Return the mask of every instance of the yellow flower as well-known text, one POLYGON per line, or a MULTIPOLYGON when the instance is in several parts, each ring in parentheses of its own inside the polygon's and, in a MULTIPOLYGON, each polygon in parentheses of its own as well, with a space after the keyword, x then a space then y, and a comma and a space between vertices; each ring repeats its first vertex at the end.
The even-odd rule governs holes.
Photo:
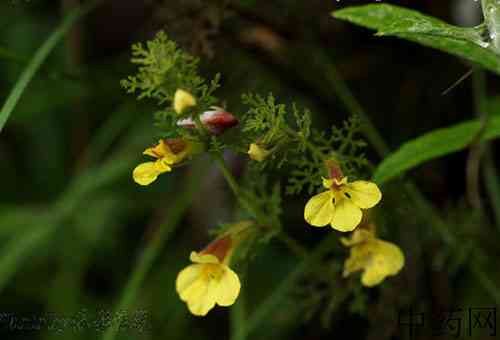
POLYGON ((341 241, 345 246, 350 247, 350 257, 344 262, 344 278, 354 272, 363 271, 361 281, 364 286, 371 287, 379 284, 388 276, 396 275, 403 267, 405 260, 404 255, 399 247, 392 243, 381 240, 375 237, 373 232, 362 229, 357 229, 353 234, 351 239, 342 238, 341 241))
POLYGON ((142 163, 135 168, 133 172, 133 178, 135 182, 141 185, 148 185, 155 181, 159 175, 165 172, 170 172, 172 169, 171 165, 181 162, 192 150, 192 143, 179 139, 171 139, 167 140, 160 140, 156 146, 146 149, 142 154, 156 158, 156 161, 142 163))
POLYGON ((227 264, 229 260, 230 254, 229 245, 224 241, 229 238, 224 238, 215 241, 203 251, 199 253, 192 251, 189 259, 194 263, 184 269, 178 274, 176 282, 176 289, 182 301, 186 302, 191 313, 197 316, 205 316, 216 304, 220 306, 230 306, 235 302, 239 294, 241 286, 240 281, 237 274, 229 268, 227 264), (213 243, 222 243, 222 245, 216 244, 213 243))
POLYGON ((304 212, 304 218, 312 226, 322 227, 329 224, 335 229, 344 232, 352 231, 361 222, 362 214, 361 209, 367 209, 376 205, 381 199, 382 195, 376 184, 368 181, 356 181, 349 183, 346 177, 342 177, 339 181, 337 178, 331 179, 323 179, 323 186, 328 190, 314 196, 307 202, 304 212))
POLYGON ((270 151, 265 149, 265 148, 259 146, 258 144, 253 143, 251 144, 250 144, 248 152, 249 156, 251 159, 256 161, 261 162, 270 154, 270 151))
POLYGON ((196 100, 190 93, 186 91, 181 89, 177 89, 174 96, 173 107, 177 114, 181 114, 184 110, 188 108, 196 105, 196 100))

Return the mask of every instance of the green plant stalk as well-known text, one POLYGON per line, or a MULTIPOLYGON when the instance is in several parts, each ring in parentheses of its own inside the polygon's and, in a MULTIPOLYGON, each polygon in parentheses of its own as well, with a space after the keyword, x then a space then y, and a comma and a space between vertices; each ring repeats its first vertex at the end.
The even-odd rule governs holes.
POLYGON ((57 29, 51 33, 51 34, 43 44, 35 53, 11 91, 0 111, 0 132, 1 132, 6 123, 28 85, 41 66, 55 47, 68 32, 71 27, 81 18, 97 6, 102 0, 93 0, 77 8, 66 15, 57 29))
POLYGON ((492 156, 494 152, 491 150, 491 146, 487 146, 486 152, 485 159, 483 163, 483 175, 487 193, 490 199, 492 208, 496 223, 497 228, 500 233, 500 178, 496 169, 494 161, 492 156))
POLYGON ((481 141, 487 127, 489 120, 489 113, 486 104, 486 81, 484 72, 478 69, 472 75, 475 106, 476 115, 480 117, 480 128, 472 140, 466 166, 466 185, 469 202, 473 208, 482 214, 482 202, 480 192, 480 173, 481 163, 487 143, 481 141))
POLYGON ((260 223, 264 225, 266 220, 258 210, 249 202, 241 195, 240 189, 236 181, 227 166, 220 152, 214 152, 213 156, 216 162, 224 177, 231 189, 243 208, 248 212, 260 223))
POLYGON ((500 3, 496 0, 481 0, 482 10, 486 25, 488 29, 489 37, 491 41, 492 47, 495 52, 500 52, 500 3))
MULTIPOLYGON (((190 174, 188 183, 183 186, 182 194, 177 195, 173 205, 169 213, 169 220, 159 227, 158 232, 155 237, 146 247, 139 259, 127 283, 115 308, 116 312, 130 309, 136 298, 143 283, 155 260, 159 255, 164 245, 181 220, 190 205, 195 194, 199 188, 201 181, 201 169, 204 167, 198 166, 194 171, 194 173, 190 174)), ((114 340, 120 328, 122 319, 116 319, 108 328, 101 339, 106 340, 114 340)))
POLYGON ((241 291, 235 304, 231 308, 230 312, 231 332, 231 340, 245 340, 246 330, 245 302, 245 296, 244 291, 241 291))
MULTIPOLYGON (((214 153, 214 157, 224 177, 228 183, 233 193, 237 198, 244 209, 251 214, 257 221, 263 225, 266 225, 266 220, 262 213, 241 195, 239 186, 228 168, 221 154, 219 153, 214 153)), ((298 256, 302 257, 307 254, 308 250, 287 234, 282 231, 278 235, 278 239, 284 243, 290 250, 298 256)))
POLYGON ((281 302, 292 289, 299 278, 302 277, 313 264, 321 260, 332 248, 338 240, 338 236, 336 233, 332 233, 324 239, 311 251, 301 261, 295 268, 278 286, 252 314, 249 319, 244 330, 240 335, 239 340, 243 339, 258 327, 263 322, 269 318, 274 310, 278 307, 281 302))
MULTIPOLYGON (((492 208, 494 215, 497 228, 500 232, 500 184, 497 169, 496 171, 491 145, 492 143, 484 142, 484 160, 482 166, 482 173, 487 193, 490 199, 492 208)), ((486 79, 484 71, 477 69, 474 75, 473 82, 473 90, 475 101, 475 110, 477 114, 484 118, 482 120, 485 126, 487 124, 489 115, 487 102, 486 87, 486 79)), ((479 183, 476 184, 479 188, 479 183)))

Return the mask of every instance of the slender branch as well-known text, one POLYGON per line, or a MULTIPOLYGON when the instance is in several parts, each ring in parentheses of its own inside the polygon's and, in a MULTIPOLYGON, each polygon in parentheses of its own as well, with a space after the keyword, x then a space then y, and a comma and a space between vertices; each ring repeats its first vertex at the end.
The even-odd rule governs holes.
POLYGON ((245 296, 245 291, 241 291, 236 302, 232 307, 230 311, 231 333, 231 340, 245 340, 246 336, 246 325, 245 296))
POLYGON ((475 109, 476 113, 480 118, 480 128, 473 140, 471 144, 469 155, 466 166, 466 182, 467 194, 470 204, 475 210, 480 211, 482 206, 480 192, 480 170, 481 160, 485 150, 485 144, 481 140, 488 123, 488 111, 486 108, 486 91, 485 86, 486 84, 484 72, 478 69, 473 75, 473 89, 475 101, 475 109))
POLYGON ((483 166, 483 174, 486 190, 491 202, 491 206, 493 211, 498 231, 500 232, 500 178, 497 170, 495 166, 493 155, 494 153, 490 144, 485 148, 487 149, 483 166))

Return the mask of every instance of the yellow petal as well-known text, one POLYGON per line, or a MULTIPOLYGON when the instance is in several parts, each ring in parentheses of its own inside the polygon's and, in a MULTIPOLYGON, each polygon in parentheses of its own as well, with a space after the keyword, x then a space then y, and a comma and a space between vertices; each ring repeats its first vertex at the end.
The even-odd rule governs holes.
POLYGON ((369 250, 364 244, 360 246, 356 246, 351 249, 349 258, 345 261, 344 265, 343 276, 345 277, 349 275, 354 272, 362 270, 367 267, 371 257, 371 254, 369 250))
POLYGON ((203 266, 200 264, 193 264, 188 266, 181 271, 179 273, 176 280, 176 290, 180 297, 182 301, 187 301, 191 297, 193 293, 198 291, 197 289, 203 281, 198 282, 202 277, 202 272, 203 266), (193 286, 195 289, 193 290, 193 286))
POLYGON ((216 280, 209 280, 205 282, 205 284, 202 290, 199 290, 203 293, 194 298, 187 300, 188 308, 193 315, 200 316, 204 316, 215 306, 216 300, 215 294, 216 290, 214 289, 216 285, 216 280))
POLYGON ((354 230, 358 226, 361 221, 362 217, 362 213, 360 209, 348 199, 338 199, 335 204, 335 207, 331 222, 331 226, 335 229, 339 231, 346 232, 354 230))
POLYGON ((186 108, 191 107, 196 105, 196 100, 190 93, 186 91, 181 89, 177 89, 176 93, 175 91, 174 99, 173 103, 174 109, 178 114, 182 113, 186 108))
POLYGON ((148 148, 142 153, 145 155, 152 156, 150 157, 160 158, 164 156, 167 152, 166 145, 163 141, 164 140, 159 140, 158 144, 153 147, 148 148))
POLYGON ((351 201, 360 208, 365 209, 371 208, 377 204, 381 199, 382 195, 377 185, 374 183, 367 181, 355 181, 345 185, 344 190, 350 197, 351 201))
POLYGON ((226 265, 222 276, 219 280, 217 287, 217 292, 215 293, 216 299, 217 304, 221 306, 229 306, 233 304, 237 298, 240 292, 241 284, 237 274, 228 267, 226 265))
POLYGON ((322 183, 325 188, 330 189, 331 189, 332 185, 333 185, 334 181, 333 179, 327 178, 322 177, 322 183))
POLYGON ((358 228, 352 233, 350 238, 346 238, 342 237, 340 239, 341 242, 344 246, 349 247, 362 243, 374 238, 374 233, 371 231, 358 228))
POLYGON ((333 193, 329 190, 322 193, 316 195, 311 198, 307 203, 304 210, 304 219, 311 225, 320 227, 328 225, 331 221, 335 210, 333 202, 333 193))
POLYGON ((374 286, 382 282, 387 276, 395 275, 404 267, 404 255, 399 247, 391 243, 380 240, 375 240, 370 243, 373 243, 373 256, 366 268, 361 279, 362 284, 368 287, 374 286))
POLYGON ((193 251, 190 255, 190 260, 195 263, 206 264, 217 264, 221 262, 219 260, 215 255, 211 254, 201 254, 193 251))
POLYGON ((188 298, 189 294, 185 294, 191 286, 192 287, 195 282, 202 277, 202 266, 198 264, 193 264, 188 266, 179 272, 176 279, 176 290, 182 300, 184 301, 188 298))
POLYGON ((159 174, 163 171, 159 171, 156 162, 146 162, 141 164, 140 164, 134 169, 133 174, 133 178, 135 182, 141 185, 148 185, 155 181, 159 174))

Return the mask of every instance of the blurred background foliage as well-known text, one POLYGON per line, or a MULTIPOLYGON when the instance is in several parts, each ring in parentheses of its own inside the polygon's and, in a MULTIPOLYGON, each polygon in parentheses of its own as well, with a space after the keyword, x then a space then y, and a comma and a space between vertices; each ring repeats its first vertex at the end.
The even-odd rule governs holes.
MULTIPOLYGON (((218 307, 203 319, 190 316, 174 290, 175 275, 187 264, 189 251, 202 248, 209 240, 209 231, 221 223, 231 222, 235 216, 235 202, 216 166, 204 158, 190 166, 159 178, 155 186, 139 187, 131 179, 132 168, 140 161, 143 148, 157 141, 158 132, 153 125, 154 102, 146 100, 137 101, 120 87, 120 80, 135 72, 129 61, 131 43, 150 39, 160 28, 189 53, 200 57, 202 74, 208 78, 219 72, 223 75, 217 95, 231 112, 242 115, 241 93, 273 93, 279 102, 307 107, 313 114, 313 124, 320 129, 340 123, 351 115, 335 91, 336 78, 331 74, 336 68, 393 151, 402 143, 431 130, 474 118, 476 113, 470 77, 445 94, 441 94, 472 67, 460 59, 401 40, 377 38, 369 31, 332 18, 330 11, 367 1, 296 1, 106 0, 73 26, 33 78, 1 133, 0 148, 2 191, 0 198, 0 332, 2 339, 101 339, 110 317, 117 317, 117 304, 133 271, 144 259, 145 250, 156 244, 150 267, 124 315, 138 320, 139 328, 126 327, 118 332, 118 339, 237 339, 246 314, 258 309, 301 261, 276 239, 262 247, 245 269, 243 297, 230 311, 218 307), (31 317, 48 316, 103 321, 80 331, 63 324, 55 329, 27 330, 31 317), (12 315, 25 329, 12 330, 12 315)), ((425 220, 427 212, 416 206, 397 181, 384 185, 384 199, 376 214, 382 236, 400 245, 407 257, 404 271, 375 289, 361 289, 358 277, 343 280, 340 275, 347 252, 336 243, 326 260, 311 266, 269 316, 254 324, 248 339, 328 339, 347 336, 352 339, 408 339, 407 328, 398 328, 398 311, 412 307, 429 315, 455 307, 495 307, 497 303, 470 268, 481 267, 497 292, 500 281, 497 265, 499 228, 495 227, 494 208, 482 186, 483 211, 471 208, 466 199, 466 167, 469 151, 463 151, 429 162, 412 171, 409 176, 442 217, 445 225, 458 241, 455 247, 445 244, 425 220), (480 260, 467 267, 463 264, 473 252, 480 260)), ((4 101, 35 51, 59 24, 64 14, 79 5, 77 0, 5 0, 0 3, 0 98, 4 101)), ((420 1, 385 1, 418 10, 462 27, 481 23, 480 4, 472 0, 420 1)), ((308 230, 301 214, 306 197, 283 197, 282 225, 289 235, 309 249, 331 234, 331 230, 308 230)), ((241 177, 246 158, 227 153, 226 157, 236 175, 241 177)), ((492 97, 499 88, 498 78, 487 75, 487 93, 492 97)), ((370 146, 366 156, 376 164, 381 159, 370 146)), ((492 112, 500 112, 500 102, 492 99, 488 104, 492 112)), ((498 152, 492 151, 489 162, 498 165, 498 152)), ((430 334, 422 330, 417 336, 425 340, 430 334)))

